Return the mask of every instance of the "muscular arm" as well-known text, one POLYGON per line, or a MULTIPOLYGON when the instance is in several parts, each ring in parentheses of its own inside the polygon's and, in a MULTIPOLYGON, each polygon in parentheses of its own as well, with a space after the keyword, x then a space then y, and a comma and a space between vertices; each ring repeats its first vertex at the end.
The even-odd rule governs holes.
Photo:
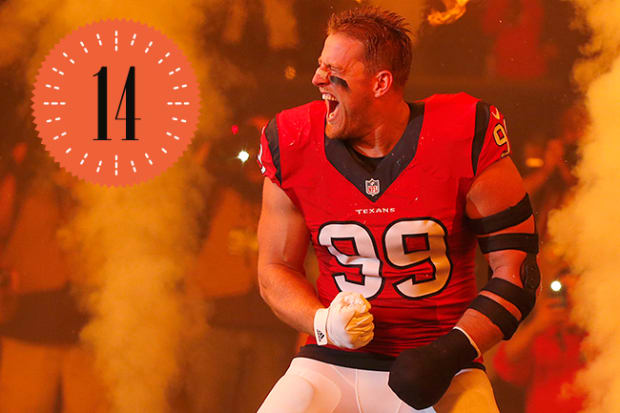
MULTIPOLYGON (((469 217, 474 219, 492 215, 514 205, 522 199, 525 194, 522 180, 515 166, 509 158, 505 158, 490 166, 476 178, 467 196, 466 212, 469 217)), ((482 353, 490 348, 502 339, 503 335, 499 328, 492 323, 487 317, 473 309, 468 309, 456 325, 466 331, 482 353)), ((503 250, 489 253, 486 257, 493 272, 493 277, 502 278, 516 285, 521 287, 520 267, 526 256, 525 252, 514 250, 503 250)), ((535 233, 534 220, 531 216, 525 222, 489 235, 504 233, 535 233)), ((517 319, 521 319, 521 314, 516 307, 504 299, 492 293, 484 291, 483 294, 496 301, 513 314, 517 319)))
MULTIPOLYGON (((388 384, 402 400, 419 410, 439 403, 455 375, 477 356, 476 348, 483 353, 503 338, 512 335, 513 325, 512 320, 518 321, 522 318, 517 305, 525 311, 529 310, 531 294, 526 298, 527 302, 523 306, 521 267, 527 255, 519 250, 487 248, 487 258, 493 271, 493 277, 499 279, 491 283, 490 289, 481 291, 486 297, 477 297, 458 322, 455 329, 425 346, 404 350, 397 358, 391 368, 388 384), (515 305, 490 291, 494 291, 513 301, 515 305)), ((498 215, 518 204, 525 194, 522 181, 512 161, 507 157, 490 165, 475 180, 467 195, 466 204, 466 214, 473 219, 494 216, 496 221, 484 221, 497 223, 498 215)), ((490 225, 486 228, 504 228, 488 236, 503 233, 534 233, 534 224, 532 216, 514 226, 490 225)), ((502 218, 504 223, 519 222, 525 213, 530 213, 528 209, 507 221, 502 218)), ((518 213, 521 209, 509 209, 518 213)), ((479 232, 483 233, 487 230, 483 228, 479 232)))
POLYGON ((312 286, 305 276, 303 266, 309 240, 309 234, 302 215, 283 190, 266 177, 264 181, 262 209, 258 227, 259 256, 258 261, 258 278, 261 295, 279 318, 297 330, 312 335, 314 334, 313 321, 316 310, 323 307, 318 299, 312 286))

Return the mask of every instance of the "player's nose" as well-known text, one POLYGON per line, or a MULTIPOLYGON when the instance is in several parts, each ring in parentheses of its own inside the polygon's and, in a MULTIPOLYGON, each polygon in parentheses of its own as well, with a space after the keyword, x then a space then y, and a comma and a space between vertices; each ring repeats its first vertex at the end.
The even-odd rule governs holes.
POLYGON ((313 85, 317 86, 318 87, 327 85, 329 82, 328 78, 329 80, 328 72, 321 67, 319 66, 316 70, 312 80, 313 85))

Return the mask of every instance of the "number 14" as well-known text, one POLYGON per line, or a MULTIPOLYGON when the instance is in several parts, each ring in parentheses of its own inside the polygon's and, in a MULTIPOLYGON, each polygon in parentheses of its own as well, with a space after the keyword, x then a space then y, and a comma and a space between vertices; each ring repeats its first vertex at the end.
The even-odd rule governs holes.
MULTIPOLYGON (((126 120, 126 135, 124 140, 137 140, 135 137, 135 121, 141 119, 135 117, 135 66, 130 66, 122 94, 120 99, 115 118, 117 120, 126 120), (125 108, 125 118, 118 117, 124 97, 126 101, 125 108)), ((107 138, 107 110, 108 98, 107 87, 108 73, 107 66, 102 66, 98 72, 92 76, 97 76, 97 92, 98 132, 96 140, 112 140, 107 138)))

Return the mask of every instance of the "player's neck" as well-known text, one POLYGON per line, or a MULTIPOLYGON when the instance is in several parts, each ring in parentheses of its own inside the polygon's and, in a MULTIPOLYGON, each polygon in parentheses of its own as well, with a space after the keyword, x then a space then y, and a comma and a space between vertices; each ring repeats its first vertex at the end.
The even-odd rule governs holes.
POLYGON ((383 105, 374 111, 374 121, 370 132, 363 137, 349 143, 358 152, 368 157, 377 158, 385 156, 389 153, 400 139, 409 121, 410 115, 410 109, 407 103, 402 99, 392 105, 383 105))

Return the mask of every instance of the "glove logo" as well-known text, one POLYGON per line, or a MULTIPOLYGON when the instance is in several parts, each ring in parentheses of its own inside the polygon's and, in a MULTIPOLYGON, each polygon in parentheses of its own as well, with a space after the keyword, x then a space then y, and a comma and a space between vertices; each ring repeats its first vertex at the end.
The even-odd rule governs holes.
POLYGON ((320 330, 316 330, 316 336, 318 340, 319 341, 323 341, 325 337, 325 335, 320 330))
POLYGON ((157 30, 136 22, 121 20, 108 20, 79 28, 66 36, 52 49, 41 66, 36 79, 32 101, 33 115, 39 136, 49 153, 69 172, 89 182, 112 186, 125 186, 145 181, 158 175, 176 162, 192 139, 198 123, 199 107, 199 90, 195 74, 187 59, 173 42, 157 30))

